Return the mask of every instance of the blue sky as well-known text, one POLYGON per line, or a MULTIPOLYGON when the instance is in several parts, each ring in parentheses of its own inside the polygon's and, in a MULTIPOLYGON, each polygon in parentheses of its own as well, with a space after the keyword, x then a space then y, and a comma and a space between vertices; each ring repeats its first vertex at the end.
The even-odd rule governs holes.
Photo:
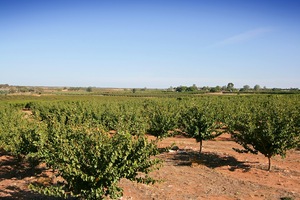
POLYGON ((277 87, 283 88, 300 87, 300 2, 296 0, 244 0, 164 0, 134 1, 100 0, 96 1, 62 0, 43 1, 39 0, 0 0, 0 83, 5 83, 13 85, 48 86, 74 86, 164 88, 172 86, 186 85, 209 86, 226 85, 231 81, 237 88, 247 84, 252 87, 256 84, 270 88, 277 87))

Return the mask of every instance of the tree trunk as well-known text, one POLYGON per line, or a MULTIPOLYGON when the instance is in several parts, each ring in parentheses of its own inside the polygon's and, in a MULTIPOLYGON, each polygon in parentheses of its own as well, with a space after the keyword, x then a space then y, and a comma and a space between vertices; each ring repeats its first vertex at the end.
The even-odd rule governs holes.
POLYGON ((203 153, 202 152, 202 140, 200 140, 200 147, 199 154, 203 153))
POLYGON ((266 171, 270 171, 271 167, 271 157, 268 157, 268 170, 266 171))

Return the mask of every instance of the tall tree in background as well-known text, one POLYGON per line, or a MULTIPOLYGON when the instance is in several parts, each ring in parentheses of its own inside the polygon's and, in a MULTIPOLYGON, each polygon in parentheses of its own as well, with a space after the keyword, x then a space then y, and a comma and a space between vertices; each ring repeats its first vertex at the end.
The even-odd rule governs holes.
POLYGON ((260 85, 255 85, 254 88, 255 91, 257 91, 261 89, 260 85))
POLYGON ((228 91, 232 91, 234 88, 234 84, 230 82, 230 83, 227 84, 227 89, 228 91))
POLYGON ((250 86, 248 85, 244 85, 243 88, 244 91, 248 91, 250 88, 250 86))

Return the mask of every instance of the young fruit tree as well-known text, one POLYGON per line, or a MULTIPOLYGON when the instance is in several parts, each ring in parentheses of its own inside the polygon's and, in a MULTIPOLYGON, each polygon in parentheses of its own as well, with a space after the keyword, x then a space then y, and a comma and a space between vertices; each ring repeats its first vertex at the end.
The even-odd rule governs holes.
POLYGON ((51 185, 39 185, 35 184, 30 186, 32 190, 42 193, 46 195, 66 198, 73 197, 81 199, 103 199, 108 197, 112 199, 118 198, 122 196, 122 189, 118 185, 120 179, 125 178, 134 181, 145 183, 153 183, 156 181, 149 176, 149 172, 156 169, 160 166, 160 160, 151 157, 159 153, 155 141, 149 141, 143 136, 133 136, 127 133, 118 133, 112 136, 105 133, 89 133, 89 130, 78 130, 65 129, 62 127, 49 127, 49 132, 41 141, 40 158, 51 168, 56 172, 56 177, 62 177, 64 180, 51 185))
POLYGON ((182 121, 184 132, 185 132, 191 137, 196 139, 196 141, 200 143, 200 147, 199 152, 201 155, 203 143, 203 140, 207 140, 212 139, 216 137, 222 133, 217 132, 218 125, 213 118, 211 114, 206 111, 202 108, 194 106, 195 107, 187 108, 186 112, 183 113, 182 117, 182 121))
POLYGON ((299 126, 295 122, 295 116, 291 112, 279 107, 273 105, 264 107, 262 106, 255 110, 250 111, 246 113, 242 113, 237 120, 232 120, 233 124, 231 128, 232 135, 236 142, 243 146, 244 150, 237 149, 233 149, 241 153, 246 153, 250 152, 256 154, 259 152, 268 158, 268 172, 271 168, 271 158, 276 155, 280 155, 284 158, 286 155, 287 150, 295 148, 299 144, 300 134, 299 126))
POLYGON ((169 135, 169 131, 173 131, 177 128, 176 126, 178 122, 179 113, 178 111, 178 107, 175 106, 169 103, 169 104, 163 106, 159 105, 154 105, 152 109, 152 110, 147 111, 149 112, 148 116, 149 120, 148 119, 149 126, 148 133, 157 137, 157 138, 161 138, 166 137, 169 135))

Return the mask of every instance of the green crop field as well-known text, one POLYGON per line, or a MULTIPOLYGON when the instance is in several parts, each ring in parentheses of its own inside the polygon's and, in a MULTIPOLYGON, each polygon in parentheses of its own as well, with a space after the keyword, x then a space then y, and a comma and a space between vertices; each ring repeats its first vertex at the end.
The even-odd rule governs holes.
POLYGON ((159 153, 156 143, 162 138, 180 134, 193 138, 200 144, 200 154, 202 147, 202 141, 211 139, 225 132, 230 133, 235 141, 241 145, 241 149, 235 149, 240 152, 262 153, 269 161, 269 171, 271 167, 271 158, 276 155, 285 156, 287 150, 299 147, 300 131, 300 95, 296 94, 273 95, 202 95, 164 96, 160 94, 159 96, 154 95, 144 96, 113 96, 79 95, 5 96, 0 96, 0 148, 5 151, 21 159, 27 159, 32 162, 44 162, 56 171, 58 176, 62 177, 67 181, 59 184, 50 186, 38 185, 31 185, 32 190, 49 195, 64 197, 78 197, 86 199, 102 198, 106 196, 116 198, 122 196, 122 189, 117 186, 118 181, 122 178, 145 183, 152 183, 156 181, 149 176, 149 172, 159 168, 161 161, 152 157, 159 153), (148 141, 147 134, 156 136, 157 140, 148 141))

